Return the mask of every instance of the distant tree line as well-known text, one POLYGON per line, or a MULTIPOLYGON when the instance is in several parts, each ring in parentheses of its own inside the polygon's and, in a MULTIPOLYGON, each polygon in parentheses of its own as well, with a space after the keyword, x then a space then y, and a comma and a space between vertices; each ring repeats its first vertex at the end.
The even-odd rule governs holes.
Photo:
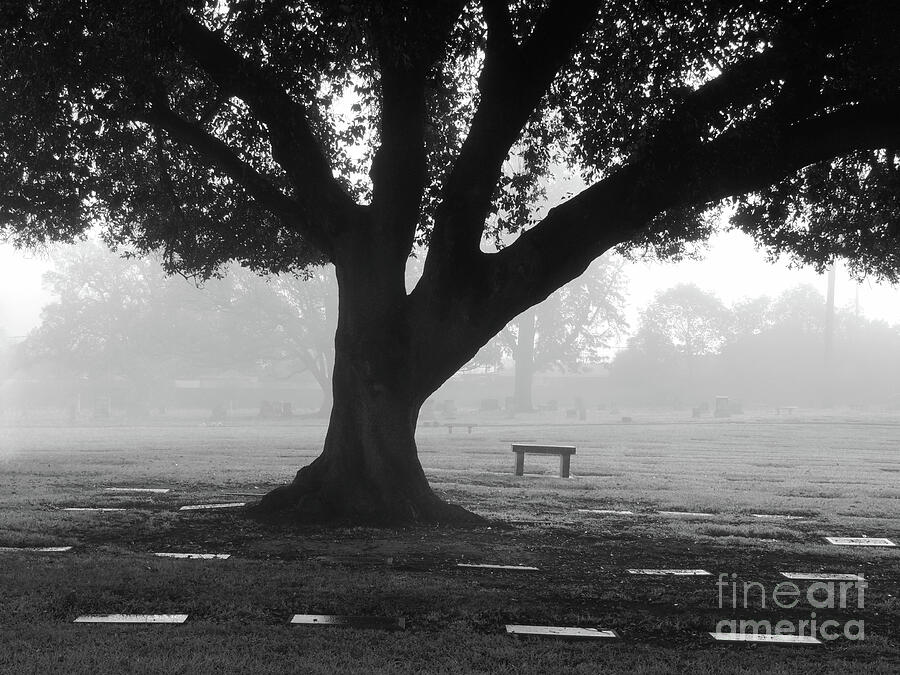
POLYGON ((167 277, 154 259, 118 257, 98 242, 86 241, 76 246, 61 248, 53 255, 53 266, 43 281, 55 299, 43 308, 40 324, 8 355, 7 371, 39 380, 66 378, 82 383, 74 389, 93 393, 115 389, 127 392, 120 405, 137 408, 164 404, 164 393, 175 380, 229 374, 281 381, 308 372, 322 388, 322 413, 330 408, 334 324, 336 320, 337 290, 332 274, 322 268, 302 280, 286 275, 266 279, 238 266, 200 286, 182 277, 167 277))
POLYGON ((900 327, 862 317, 849 308, 835 310, 832 356, 826 360, 826 299, 814 288, 805 284, 787 291, 776 298, 761 297, 726 306, 721 300, 693 285, 679 285, 660 293, 641 315, 638 329, 611 364, 611 386, 627 400, 657 404, 695 405, 715 395, 727 395, 752 405, 806 405, 899 403, 900 388, 900 327))

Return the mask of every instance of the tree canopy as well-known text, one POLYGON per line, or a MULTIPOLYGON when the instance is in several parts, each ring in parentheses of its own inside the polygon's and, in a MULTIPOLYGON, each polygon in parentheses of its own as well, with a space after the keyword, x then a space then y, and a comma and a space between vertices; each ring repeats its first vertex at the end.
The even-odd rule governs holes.
POLYGON ((21 243, 70 238, 99 223, 111 242, 144 250, 161 249, 170 268, 209 275, 232 258, 267 271, 295 270, 331 258, 343 230, 363 226, 360 211, 379 211, 385 198, 406 204, 393 220, 408 244, 415 236, 441 247, 476 249, 489 228, 521 228, 516 219, 488 219, 556 158, 565 157, 595 184, 542 221, 503 261, 516 265, 582 268, 606 246, 627 242, 651 245, 668 254, 709 232, 697 215, 705 204, 747 193, 735 221, 761 243, 817 265, 844 254, 858 270, 898 278, 897 227, 898 9, 896 2, 651 1, 526 3, 442 1, 418 4, 400 2, 114 1, 10 0, 0 14, 2 116, 0 221, 21 243), (524 159, 522 173, 504 177, 499 167, 513 146, 524 159))

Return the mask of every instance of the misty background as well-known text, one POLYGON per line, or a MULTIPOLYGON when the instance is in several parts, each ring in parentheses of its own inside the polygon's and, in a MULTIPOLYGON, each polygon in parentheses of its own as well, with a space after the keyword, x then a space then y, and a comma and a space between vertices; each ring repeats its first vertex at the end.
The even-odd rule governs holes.
MULTIPOLYGON (((586 274, 507 326, 472 362, 441 388, 423 410, 423 419, 470 410, 493 412, 556 411, 583 419, 627 406, 649 406, 691 410, 694 415, 714 414, 715 397, 728 397, 730 412, 772 406, 900 408, 900 290, 868 280, 855 282, 839 265, 834 274, 834 308, 828 310, 828 276, 766 260, 745 235, 731 231, 714 237, 702 260, 667 262, 625 260, 613 254, 596 261, 586 274)), ((337 293, 332 271, 326 267, 309 279, 258 276, 239 267, 201 285, 180 277, 165 277, 156 259, 123 259, 92 240, 39 252, 17 251, 4 244, 0 249, 0 409, 5 420, 56 419, 71 422, 99 418, 199 415, 220 419, 241 414, 276 418, 327 414, 330 404, 330 374, 337 293)), ((418 276, 418 261, 411 258, 408 273, 410 287, 418 276)))

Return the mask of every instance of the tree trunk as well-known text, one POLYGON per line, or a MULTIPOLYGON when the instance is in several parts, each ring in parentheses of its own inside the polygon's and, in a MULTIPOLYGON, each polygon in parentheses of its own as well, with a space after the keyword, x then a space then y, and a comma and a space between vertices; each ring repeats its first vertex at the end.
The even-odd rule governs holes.
POLYGON ((518 319, 518 331, 515 356, 514 404, 516 412, 533 412, 532 392, 534 371, 534 344, 536 329, 536 311, 532 308, 520 315, 518 319))
POLYGON ((415 432, 419 409, 431 391, 417 391, 423 380, 415 376, 418 369, 432 365, 412 356, 428 350, 416 349, 413 341, 425 339, 411 327, 401 269, 399 294, 379 283, 376 272, 360 264, 338 269, 340 297, 332 379, 333 401, 323 452, 315 461, 299 470, 291 484, 276 489, 264 497, 257 509, 264 513, 279 512, 299 521, 344 521, 386 523, 409 522, 473 522, 482 520, 464 509, 445 503, 432 492, 418 459, 415 432))

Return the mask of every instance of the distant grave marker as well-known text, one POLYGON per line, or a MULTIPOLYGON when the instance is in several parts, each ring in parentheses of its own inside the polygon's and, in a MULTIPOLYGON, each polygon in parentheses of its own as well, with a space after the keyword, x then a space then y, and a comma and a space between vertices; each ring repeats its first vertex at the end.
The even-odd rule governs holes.
POLYGON ((795 635, 786 635, 750 633, 712 632, 708 633, 717 641, 748 642, 782 644, 822 644, 820 640, 811 636, 795 635))
POLYGON ((66 552, 71 550, 73 546, 43 547, 0 547, 0 552, 30 552, 47 553, 66 552))
POLYGON ((181 559, 218 559, 222 560, 229 559, 231 554, 209 553, 191 553, 159 552, 155 552, 154 556, 181 559))
POLYGON ((642 575, 661 575, 684 576, 710 576, 711 573, 702 569, 627 569, 628 573, 642 575))
POLYGON ((614 630, 602 630, 597 628, 521 625, 510 624, 506 626, 506 632, 511 635, 522 636, 531 636, 565 638, 572 639, 615 639, 619 637, 614 630))
POLYGON ((750 515, 755 518, 766 519, 777 519, 794 520, 807 518, 804 516, 795 515, 779 514, 774 514, 754 513, 750 515))
POLYGON ((538 571, 537 567, 530 566, 516 565, 488 564, 462 563, 457 563, 457 567, 467 568, 490 569, 525 571, 538 571))
POLYGON ((893 547, 897 544, 886 538, 852 537, 824 537, 828 542, 835 545, 852 546, 888 547, 893 547))
POLYGON ((125 492, 148 493, 153 493, 162 494, 167 493, 171 490, 168 488, 147 488, 125 487, 106 487, 104 490, 114 492, 125 492))
POLYGON ((706 512, 695 512, 673 511, 665 511, 661 510, 656 512, 660 515, 673 516, 700 517, 716 517, 718 514, 706 512))
POLYGON ((405 618, 357 616, 296 614, 291 619, 290 624, 344 626, 358 628, 405 629, 405 618))
POLYGON ((179 511, 201 510, 231 508, 236 508, 245 506, 247 502, 233 502, 231 503, 201 504, 197 505, 187 505, 179 507, 179 511))
POLYGON ((73 623, 151 623, 156 624, 160 623, 173 624, 178 624, 183 623, 188 619, 188 614, 109 614, 105 615, 82 615, 75 619, 73 623))
POLYGON ((825 581, 864 581, 864 577, 860 575, 848 573, 821 573, 799 572, 780 572, 780 574, 786 578, 796 580, 825 581))
POLYGON ((125 508, 117 507, 65 507, 61 510, 73 512, 104 512, 125 511, 125 508))
POLYGON ((598 509, 578 509, 577 511, 580 513, 586 513, 606 515, 634 515, 634 512, 630 510, 620 510, 598 509))

